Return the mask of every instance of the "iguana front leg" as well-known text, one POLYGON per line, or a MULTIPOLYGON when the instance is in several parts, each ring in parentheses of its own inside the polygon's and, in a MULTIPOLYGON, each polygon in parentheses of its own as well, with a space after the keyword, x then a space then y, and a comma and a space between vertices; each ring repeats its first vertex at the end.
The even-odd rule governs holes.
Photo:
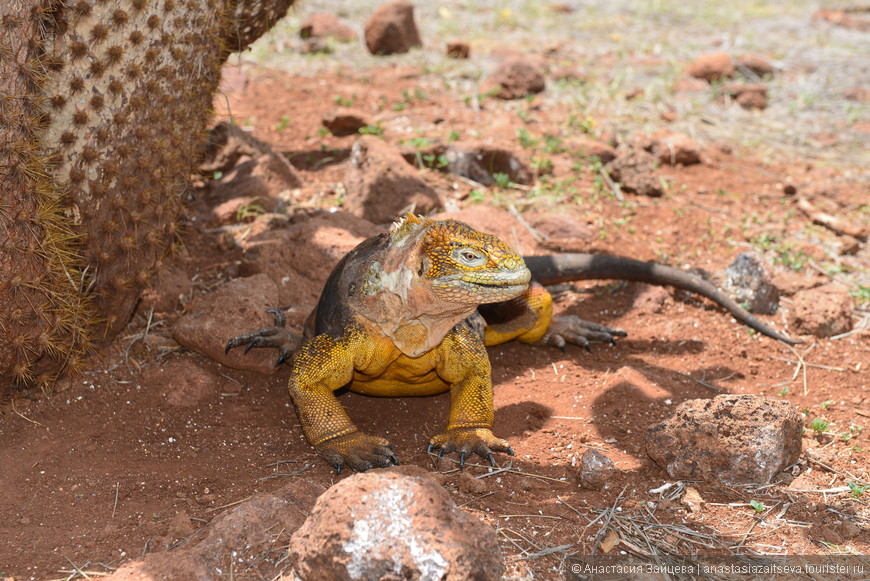
POLYGON ((514 453, 508 442, 494 436, 491 430, 494 418, 491 366, 482 340, 478 334, 464 324, 460 324, 446 337, 439 348, 441 360, 437 370, 440 376, 450 384, 451 404, 446 432, 430 438, 428 450, 438 449, 439 457, 445 453, 458 452, 461 467, 469 455, 476 454, 488 460, 491 465, 495 466, 494 452, 514 453))
POLYGON ((351 330, 348 335, 335 339, 328 335, 318 335, 303 345, 294 358, 289 384, 289 391, 296 408, 304 434, 317 453, 324 457, 340 473, 345 464, 358 471, 399 464, 386 439, 360 433, 332 392, 350 383, 354 370, 354 357, 363 350, 358 343, 365 340, 364 334, 351 330))

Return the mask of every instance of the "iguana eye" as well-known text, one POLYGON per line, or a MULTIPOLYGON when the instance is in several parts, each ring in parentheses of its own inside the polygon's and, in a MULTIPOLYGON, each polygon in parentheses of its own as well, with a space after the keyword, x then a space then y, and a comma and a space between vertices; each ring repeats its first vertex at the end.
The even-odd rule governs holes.
POLYGON ((454 250, 453 257, 455 261, 465 266, 472 267, 479 267, 484 265, 486 261, 486 257, 480 252, 470 248, 465 247, 454 250))

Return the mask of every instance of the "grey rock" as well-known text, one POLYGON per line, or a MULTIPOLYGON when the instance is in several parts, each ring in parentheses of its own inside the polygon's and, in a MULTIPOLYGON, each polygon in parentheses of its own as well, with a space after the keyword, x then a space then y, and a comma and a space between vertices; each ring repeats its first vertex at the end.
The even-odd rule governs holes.
POLYGON ((613 475, 615 471, 615 467, 612 461, 609 457, 597 450, 590 448, 584 452, 581 458, 580 475, 580 483, 583 488, 594 490, 601 489, 613 475))
POLYGON ((773 314, 779 309, 780 290, 772 283, 770 273, 759 255, 749 252, 745 252, 738 255, 734 262, 725 269, 721 275, 715 277, 723 290, 737 302, 743 305, 752 313, 767 314, 773 314))
POLYGON ((648 428, 646 436, 646 451, 651 459, 666 470, 670 477, 685 480, 719 480, 731 483, 767 483, 778 473, 797 461, 801 453, 803 424, 801 414, 788 402, 764 396, 746 395, 722 395, 712 399, 697 399, 684 402, 677 407, 671 417, 648 428))

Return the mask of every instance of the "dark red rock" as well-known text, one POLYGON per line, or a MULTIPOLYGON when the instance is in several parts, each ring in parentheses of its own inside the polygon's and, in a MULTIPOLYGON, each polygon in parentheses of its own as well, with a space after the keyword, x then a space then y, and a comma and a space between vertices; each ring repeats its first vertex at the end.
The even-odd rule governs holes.
POLYGON ((322 39, 333 38, 341 42, 350 42, 355 41, 358 37, 358 33, 348 26, 340 22, 336 15, 331 13, 316 13, 308 17, 302 24, 300 28, 300 37, 303 39, 322 39))
POLYGON ((773 76, 775 69, 769 58, 763 55, 751 53, 747 53, 739 56, 736 60, 737 67, 742 69, 744 68, 759 77, 762 78, 773 76))
POLYGON ((668 165, 693 165, 701 162, 701 147, 696 141, 687 135, 681 133, 667 132, 657 136, 652 144, 652 151, 657 157, 660 163, 668 165))
POLYGON ((280 193, 290 189, 300 188, 302 181, 295 169, 283 155, 273 150, 270 146, 230 123, 220 123, 213 129, 207 139, 206 151, 200 164, 200 171, 211 175, 214 179, 210 181, 207 196, 217 222, 227 223, 236 221, 238 208, 247 204, 256 205, 266 211, 271 211, 278 205, 280 193))
POLYGON ((377 224, 389 223, 395 221, 403 210, 413 206, 415 212, 424 214, 432 210, 441 208, 443 204, 438 193, 425 182, 416 168, 405 161, 400 152, 395 148, 374 136, 367 135, 360 138, 353 146, 345 179, 347 194, 345 200, 345 208, 352 213, 377 224))
POLYGON ((375 124, 370 116, 364 112, 356 109, 347 109, 341 108, 328 112, 322 119, 322 123, 334 136, 344 136, 358 134, 360 129, 375 124))
POLYGON ((423 46, 414 18, 414 6, 406 0, 398 0, 379 6, 366 23, 364 33, 367 48, 373 55, 388 55, 408 52, 413 48, 423 46))
POLYGON ((617 157, 617 153, 616 149, 609 145, 598 140, 584 136, 579 136, 566 139, 564 145, 572 155, 576 155, 584 157, 597 157, 604 164, 608 163, 617 157))
POLYGON ((620 184, 622 191, 653 197, 661 197, 664 193, 655 165, 656 159, 653 155, 645 151, 637 149, 630 149, 609 163, 605 167, 612 180, 620 184))
POLYGON ((478 580, 500 580, 504 565, 494 529, 456 507, 447 491, 417 467, 412 470, 375 470, 350 476, 333 486, 319 497, 310 515, 292 537, 289 548, 290 557, 296 572, 303 580, 346 581, 364 579, 436 579, 445 581, 478 580))
POLYGON ((521 57, 513 57, 506 60, 502 63, 488 76, 481 83, 480 93, 498 98, 507 100, 524 98, 528 95, 543 92, 546 87, 546 82, 542 71, 539 66, 529 59, 521 57))
POLYGON ((454 42, 448 42, 446 48, 446 55, 451 58, 460 59, 468 59, 470 55, 470 45, 465 42, 456 41, 454 42))
POLYGON ((266 311, 278 305, 278 289, 274 282, 263 273, 254 276, 232 280, 217 290, 194 300, 188 307, 188 312, 177 321, 172 337, 183 346, 232 368, 251 370, 266 374, 273 373, 276 369, 275 365, 276 353, 272 350, 255 350, 245 356, 241 348, 224 353, 226 342, 237 334, 274 324, 274 318, 266 311))
MULTIPOLYGON (((227 566, 227 556, 237 552, 241 555, 262 553, 272 549, 276 531, 291 531, 297 529, 322 489, 310 481, 301 479, 270 493, 261 493, 235 507, 231 507, 217 515, 195 539, 171 550, 149 552, 144 558, 126 563, 102 580, 111 581, 198 580, 216 579, 216 572, 227 566)), ((195 527, 183 511, 178 513, 169 525, 166 540, 185 534, 195 527)))
POLYGON ((762 83, 729 83, 721 88, 722 94, 727 95, 733 99, 745 109, 766 109, 768 102, 768 90, 766 85, 762 83))
POLYGON ((818 337, 829 337, 850 331, 853 326, 852 316, 853 302, 847 289, 837 284, 829 284, 821 287, 800 291, 795 294, 789 315, 789 324, 794 333, 804 335, 812 335, 818 337))
POLYGON ((730 78, 734 75, 735 68, 731 58, 726 52, 714 52, 701 55, 698 57, 687 66, 686 71, 690 76, 712 82, 730 78))
POLYGON ((468 178, 484 185, 491 185, 496 183, 494 174, 506 174, 511 182, 526 185, 532 184, 534 180, 532 173, 527 166, 518 156, 515 152, 507 148, 480 142, 465 142, 453 144, 447 147, 444 155, 447 162, 446 170, 451 173, 468 178))

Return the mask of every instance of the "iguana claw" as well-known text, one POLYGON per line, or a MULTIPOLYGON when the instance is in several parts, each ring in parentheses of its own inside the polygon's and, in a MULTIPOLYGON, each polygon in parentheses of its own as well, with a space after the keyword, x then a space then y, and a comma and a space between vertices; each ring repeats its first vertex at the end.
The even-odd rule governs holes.
POLYGON ((393 453, 389 443, 386 439, 368 435, 360 432, 353 433, 340 436, 316 445, 315 450, 336 468, 337 475, 340 475, 344 466, 348 466, 356 471, 361 472, 374 468, 401 465, 398 459, 393 453))
POLYGON ((606 342, 614 346, 616 337, 623 337, 628 335, 623 329, 610 327, 583 320, 573 315, 561 315, 553 318, 550 327, 538 343, 556 347, 566 352, 567 343, 571 343, 591 351, 590 342, 606 342))
POLYGON ((456 451, 459 452, 459 464, 462 468, 470 454, 475 454, 487 460, 492 466, 496 465, 492 451, 501 452, 513 455, 513 451, 507 441, 494 436, 488 428, 451 428, 445 433, 431 438, 427 449, 430 453, 437 447, 439 460, 444 454, 456 451))
POLYGON ((246 354, 255 348, 279 348, 279 356, 274 366, 279 366, 292 356, 293 352, 297 349, 301 342, 301 335, 285 328, 286 320, 284 313, 278 309, 269 309, 268 312, 275 316, 275 326, 265 327, 246 334, 240 335, 229 339, 225 347, 225 353, 238 346, 246 345, 244 352, 246 354))
POLYGON ((283 328, 286 327, 286 318, 285 314, 282 310, 275 308, 271 308, 266 311, 271 314, 275 317, 275 326, 283 328))

